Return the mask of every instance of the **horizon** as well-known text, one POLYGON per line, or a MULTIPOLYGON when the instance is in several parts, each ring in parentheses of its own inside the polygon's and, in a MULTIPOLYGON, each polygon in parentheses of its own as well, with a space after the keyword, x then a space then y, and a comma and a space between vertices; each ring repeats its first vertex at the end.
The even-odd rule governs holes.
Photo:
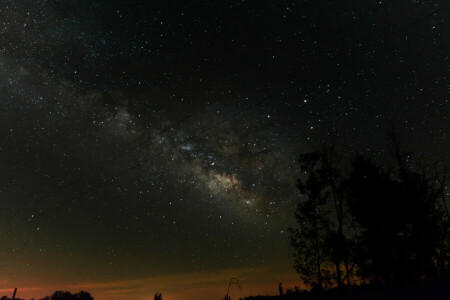
MULTIPOLYGON (((16 298, 29 299, 39 299, 51 295, 55 291, 60 290, 73 292, 88 291, 96 300, 127 299, 145 300, 149 299, 153 300, 155 292, 162 293, 164 299, 172 300, 189 299, 197 299, 201 300, 222 297, 225 293, 230 278, 239 275, 241 288, 232 285, 229 295, 236 299, 254 295, 276 295, 278 291, 278 285, 281 281, 286 289, 299 286, 297 273, 288 265, 288 274, 279 275, 267 274, 286 269, 279 266, 274 268, 249 269, 225 270, 210 272, 194 273, 160 276, 155 276, 147 278, 131 279, 103 282, 88 282, 58 286, 49 285, 45 287, 18 287, 16 298), (174 283, 178 284, 174 288, 174 283)), ((3 283, 0 292, 0 296, 10 296, 15 289, 5 288, 3 283)))

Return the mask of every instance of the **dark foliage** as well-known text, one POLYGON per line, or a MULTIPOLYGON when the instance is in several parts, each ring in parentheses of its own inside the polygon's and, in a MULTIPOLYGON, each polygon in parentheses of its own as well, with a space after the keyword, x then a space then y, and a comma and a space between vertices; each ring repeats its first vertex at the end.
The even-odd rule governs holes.
POLYGON ((154 297, 154 300, 163 300, 162 294, 160 293, 156 293, 154 297))
POLYGON ((352 170, 348 180, 348 201, 351 212, 361 229, 359 248, 357 260, 360 276, 387 283, 397 283, 418 281, 425 276, 434 276, 436 271, 434 261, 439 240, 439 228, 437 203, 429 198, 430 193, 426 178, 422 175, 408 170, 400 170, 399 175, 395 176, 389 172, 375 165, 368 159, 357 157, 352 165, 352 170))
POLYGON ((299 203, 295 214, 299 228, 288 228, 291 235, 291 244, 294 250, 294 267, 300 275, 304 283, 316 289, 321 289, 329 286, 334 282, 340 287, 345 279, 350 282, 350 271, 348 266, 349 240, 344 233, 345 220, 344 215, 344 193, 342 176, 339 167, 339 159, 336 154, 334 148, 330 147, 317 152, 301 155, 299 161, 302 172, 306 173, 306 178, 298 181, 298 187, 301 193, 306 196, 305 200, 299 203), (334 265, 334 274, 331 270, 330 265, 334 265), (343 268, 347 272, 343 276, 343 268))
POLYGON ((298 188, 306 198, 298 204, 296 215, 298 227, 289 229, 294 256, 294 266, 304 283, 314 288, 332 286, 343 287, 344 282, 351 286, 351 279, 359 281, 396 286, 413 286, 424 280, 430 281, 445 280, 448 274, 449 262, 449 215, 445 190, 449 168, 444 166, 432 168, 413 168, 409 163, 410 155, 403 154, 394 141, 396 162, 393 167, 374 163, 371 159, 357 155, 347 168, 339 167, 333 148, 302 155, 299 160, 305 178, 298 181, 298 188))
POLYGON ((78 293, 74 294, 69 293, 71 292, 65 291, 54 291, 53 295, 42 298, 39 300, 94 300, 94 299, 88 292, 82 291, 78 293))
MULTIPOLYGON (((6 296, 2 296, 0 299, 1 300, 10 300, 12 299, 6 296)), ((23 300, 25 299, 17 298, 16 296, 15 300, 23 300)))

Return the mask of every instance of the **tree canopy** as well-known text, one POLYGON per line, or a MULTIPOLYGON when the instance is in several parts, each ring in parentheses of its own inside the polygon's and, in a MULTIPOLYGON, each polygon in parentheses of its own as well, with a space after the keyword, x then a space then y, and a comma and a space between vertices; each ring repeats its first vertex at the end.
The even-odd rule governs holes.
POLYGON ((298 181, 298 188, 303 198, 298 204, 296 212, 297 227, 289 229, 293 251, 294 266, 304 283, 314 288, 349 285, 353 282, 375 282, 385 284, 411 284, 426 279, 444 278, 448 275, 449 261, 449 215, 446 202, 448 196, 445 192, 449 168, 443 165, 436 164, 435 168, 416 168, 405 159, 406 155, 396 148, 395 166, 375 162, 370 158, 357 153, 346 165, 341 164, 341 160, 333 147, 328 147, 321 150, 301 155, 299 161, 303 175, 298 181))

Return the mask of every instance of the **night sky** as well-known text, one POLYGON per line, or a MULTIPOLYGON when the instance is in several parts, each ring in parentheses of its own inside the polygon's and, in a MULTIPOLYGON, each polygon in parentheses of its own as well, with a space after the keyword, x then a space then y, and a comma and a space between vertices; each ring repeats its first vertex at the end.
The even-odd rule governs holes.
POLYGON ((165 300, 223 298, 230 277, 239 277, 243 288, 232 287, 231 298, 276 292, 280 280, 286 287, 301 283, 291 265, 288 227, 294 224, 293 210, 300 197, 295 183, 300 174, 297 162, 299 155, 325 144, 335 144, 346 156, 358 151, 377 157, 386 157, 387 132, 394 126, 409 148, 431 160, 445 160, 450 146, 450 9, 448 1, 355 1, 170 1, 106 0, 100 1, 0 0, 0 294, 11 296, 14 286, 21 298, 42 297, 58 289, 87 290, 98 300, 151 299, 156 291, 162 292, 165 300))

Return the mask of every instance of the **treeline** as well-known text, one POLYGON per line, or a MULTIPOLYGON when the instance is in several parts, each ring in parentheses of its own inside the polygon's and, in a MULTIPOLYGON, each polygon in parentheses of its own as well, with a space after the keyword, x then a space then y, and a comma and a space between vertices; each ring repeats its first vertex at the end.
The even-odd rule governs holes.
MULTIPOLYGON (((51 296, 47 296, 43 298, 39 299, 40 300, 94 300, 94 299, 90 294, 90 293, 83 291, 78 292, 80 293, 73 294, 67 291, 55 291, 51 296)), ((157 292, 154 296, 154 300, 163 300, 162 294, 157 292)), ((2 296, 0 300, 11 300, 13 299, 6 297, 8 296, 2 296)), ((23 300, 25 299, 15 298, 15 300, 23 300)), ((29 300, 33 300, 35 299, 31 299, 29 300)))
MULTIPOLYGON (((78 292, 80 293, 73 294, 67 291, 55 291, 51 296, 47 296, 43 298, 39 299, 40 300, 94 300, 94 299, 90 294, 90 293, 83 291, 78 292)), ((12 299, 6 296, 4 296, 0 298, 0 300, 10 300, 12 299)), ((15 298, 15 300, 23 300, 25 299, 15 298)), ((33 300, 35 299, 31 299, 29 300, 33 300)))
POLYGON ((39 299, 40 300, 94 300, 94 299, 90 294, 90 293, 83 291, 78 292, 80 293, 72 294, 67 291, 57 291, 52 294, 54 295, 49 296, 39 299))
MULTIPOLYGON (((1 300, 10 300, 12 299, 6 296, 2 296, 0 299, 1 300)), ((25 299, 17 298, 16 296, 15 300, 23 300, 25 299)), ((34 300, 33 298, 32 300, 34 300)))
POLYGON ((425 281, 437 282, 448 278, 449 271, 450 219, 446 201, 449 195, 447 184, 449 167, 439 162, 431 166, 420 163, 414 167, 412 163, 412 155, 401 150, 399 144, 394 137, 393 147, 393 163, 389 165, 357 153, 347 164, 343 164, 342 156, 332 147, 327 147, 319 151, 303 154, 298 158, 303 177, 298 180, 298 188, 302 195, 306 196, 298 205, 296 212, 297 228, 289 228, 294 261, 294 267, 305 284, 314 290, 363 284, 367 283, 385 286, 408 286, 425 281))

